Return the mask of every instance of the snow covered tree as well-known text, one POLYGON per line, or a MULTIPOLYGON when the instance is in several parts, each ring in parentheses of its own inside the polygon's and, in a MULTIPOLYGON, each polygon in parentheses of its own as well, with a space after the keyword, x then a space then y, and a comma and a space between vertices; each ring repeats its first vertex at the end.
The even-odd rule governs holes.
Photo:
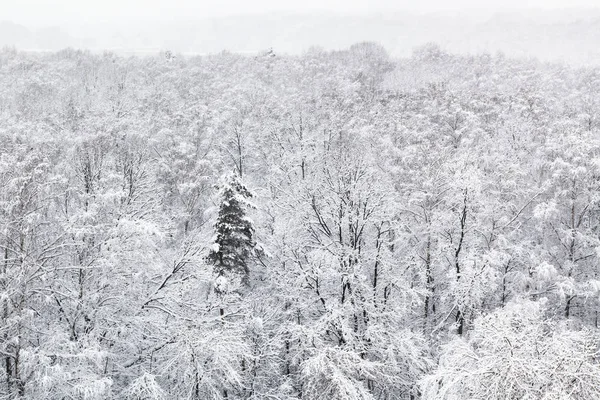
POLYGON ((597 334, 588 328, 574 329, 564 322, 558 322, 547 318, 548 299, 537 301, 521 300, 507 304, 504 308, 476 320, 468 340, 457 338, 444 346, 437 370, 421 381, 424 400, 487 399, 590 399, 600 397, 600 367, 597 362, 597 334))
POLYGON ((433 44, 417 49, 412 57, 393 59, 377 44, 363 43, 342 51, 311 50, 300 56, 255 57, 230 53, 193 57, 132 57, 67 50, 52 54, 0 51, 0 399, 96 399, 319 400, 323 398, 351 400, 500 399, 600 399, 598 344, 600 313, 600 151, 600 67, 579 68, 486 54, 467 56, 447 53, 433 44), (252 182, 252 196, 242 182, 252 182), (250 200, 262 206, 252 211, 250 200))
POLYGON ((217 221, 215 225, 216 235, 207 259, 213 264, 216 277, 215 287, 216 293, 225 293, 231 290, 235 290, 240 283, 248 284, 249 272, 248 262, 255 244, 253 237, 254 229, 252 221, 246 215, 246 209, 252 206, 249 199, 253 196, 241 181, 240 177, 235 172, 225 176, 220 185, 220 195, 221 201, 217 221))

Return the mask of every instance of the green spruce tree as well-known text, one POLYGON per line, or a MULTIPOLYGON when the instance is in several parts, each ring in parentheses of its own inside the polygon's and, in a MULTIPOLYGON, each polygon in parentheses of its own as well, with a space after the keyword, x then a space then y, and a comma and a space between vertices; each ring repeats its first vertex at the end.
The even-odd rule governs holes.
POLYGON ((221 202, 217 221, 215 225, 216 233, 213 244, 208 256, 208 260, 214 267, 214 271, 216 276, 215 287, 216 292, 221 294, 231 290, 235 290, 240 284, 248 284, 249 274, 248 262, 255 245, 253 238, 254 229, 252 221, 246 215, 246 209, 252 206, 249 200, 252 196, 249 190, 245 187, 236 173, 231 173, 223 179, 220 185, 220 194, 221 202))

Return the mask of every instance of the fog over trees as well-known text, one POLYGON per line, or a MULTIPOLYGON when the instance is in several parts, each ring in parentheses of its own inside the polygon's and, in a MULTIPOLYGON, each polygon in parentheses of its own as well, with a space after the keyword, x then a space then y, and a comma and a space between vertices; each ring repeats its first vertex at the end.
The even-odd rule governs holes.
POLYGON ((158 400, 162 399, 335 400, 600 399, 599 317, 600 299, 600 66, 579 66, 485 52, 469 55, 448 52, 436 44, 423 44, 406 57, 393 57, 378 43, 360 42, 342 50, 311 49, 292 56, 270 50, 251 55, 225 51, 205 56, 186 56, 171 50, 137 57, 69 49, 45 53, 22 52, 11 47, 0 51, 0 399, 158 400))
MULTIPOLYGON (((254 54, 272 47, 279 54, 299 55, 313 46, 329 50, 343 49, 360 42, 373 41, 385 47, 392 57, 410 57, 414 48, 435 41, 445 51, 464 54, 494 53, 501 52, 511 57, 535 57, 544 61, 558 61, 578 66, 600 64, 600 8, 584 7, 563 9, 511 9, 458 11, 454 10, 421 12, 392 10, 366 13, 344 13, 339 10, 292 12, 275 11, 250 14, 215 15, 191 13, 174 18, 163 16, 148 20, 129 18, 83 21, 78 20, 34 22, 3 17, 0 7, 0 46, 11 46, 30 51, 55 51, 68 47, 88 49, 100 54, 107 49, 121 55, 153 55, 165 49, 188 55, 203 55, 217 53, 225 49, 232 52, 254 54)), ((458 0, 439 0, 450 7, 458 0)), ((201 0, 199 4, 209 3, 217 0, 201 0)), ((427 4, 433 0, 423 0, 415 3, 427 4)), ((66 3, 74 0, 48 0, 66 3)), ((122 0, 127 4, 141 0, 122 0)), ((350 5, 360 0, 345 0, 350 5)), ((174 10, 177 6, 169 6, 165 11, 174 10)), ((495 0, 487 0, 481 3, 490 4, 495 0)), ((171 0, 177 4, 187 0, 171 0)), ((165 0, 145 0, 151 3, 165 0)), ((366 3, 377 3, 377 0, 370 0, 366 3)), ((568 0, 569 5, 576 0, 568 0)))

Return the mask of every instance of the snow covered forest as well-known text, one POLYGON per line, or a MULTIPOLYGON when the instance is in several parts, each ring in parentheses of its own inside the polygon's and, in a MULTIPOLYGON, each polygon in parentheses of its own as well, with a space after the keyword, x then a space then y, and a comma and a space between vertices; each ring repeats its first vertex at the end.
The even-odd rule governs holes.
POLYGON ((600 67, 576 67, 491 54, 450 55, 434 44, 417 48, 410 57, 395 59, 375 43, 360 43, 340 52, 312 49, 296 57, 269 51, 257 55, 219 54, 190 58, 166 52, 146 57, 129 57, 72 50, 37 55, 6 49, 0 52, 0 399, 157 400, 161 399, 374 400, 600 399, 600 67))

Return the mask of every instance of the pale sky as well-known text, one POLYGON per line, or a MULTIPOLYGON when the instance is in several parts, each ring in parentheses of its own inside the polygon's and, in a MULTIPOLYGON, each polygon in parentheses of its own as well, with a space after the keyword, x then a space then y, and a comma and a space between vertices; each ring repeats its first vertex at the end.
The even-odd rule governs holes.
POLYGON ((134 20, 163 20, 177 18, 197 18, 235 14, 259 13, 276 11, 305 12, 323 11, 354 14, 374 13, 386 11, 402 11, 406 10, 422 12, 469 9, 479 10, 483 9, 496 10, 531 8, 600 7, 600 0, 292 0, 123 0, 0 0, 0 19, 21 23, 40 23, 44 24, 113 21, 134 20))

